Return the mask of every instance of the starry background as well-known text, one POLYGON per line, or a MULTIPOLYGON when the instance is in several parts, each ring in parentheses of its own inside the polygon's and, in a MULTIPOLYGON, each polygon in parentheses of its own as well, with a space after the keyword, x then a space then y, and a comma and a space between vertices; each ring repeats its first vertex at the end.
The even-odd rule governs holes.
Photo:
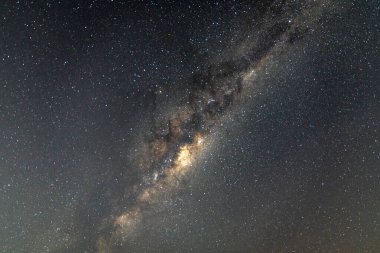
MULTIPOLYGON (((96 252, 94 245, 102 220, 111 214, 111 206, 125 206, 123 197, 138 181, 138 174, 132 158, 139 152, 139 147, 179 104, 186 100, 194 73, 212 59, 225 54, 234 54, 234 46, 254 37, 263 21, 295 15, 302 10, 303 4, 285 1, 25 1, 3 1, 0 5, 0 252, 96 252)), ((151 211, 142 228, 119 252, 253 252, 380 252, 380 246, 380 61, 380 7, 378 1, 335 1, 331 15, 321 15, 318 23, 306 35, 295 38, 288 50, 271 61, 257 80, 261 88, 245 102, 237 103, 209 138, 214 139, 215 144, 203 154, 195 166, 197 172, 158 207, 151 211)))

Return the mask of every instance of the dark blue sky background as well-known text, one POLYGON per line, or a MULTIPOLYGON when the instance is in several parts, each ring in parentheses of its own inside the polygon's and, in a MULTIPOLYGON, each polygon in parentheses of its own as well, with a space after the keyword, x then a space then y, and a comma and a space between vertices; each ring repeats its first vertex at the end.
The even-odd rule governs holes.
MULTIPOLYGON (((219 64, 214 58, 232 58, 243 50, 237 47, 254 38, 265 23, 296 16, 304 10, 304 2, 276 1, 204 1, 200 3, 183 1, 5 1, 0 4, 0 252, 94 252, 95 239, 106 232, 101 225, 105 218, 131 204, 124 198, 139 181, 139 176, 133 158, 157 127, 178 104, 183 104, 192 87, 192 78, 199 69, 219 64)), ((266 73, 258 77, 261 89, 247 101, 234 104, 232 111, 225 114, 225 124, 216 128, 210 138, 216 138, 215 145, 200 158, 196 175, 171 196, 171 202, 150 211, 141 231, 118 252, 146 252, 380 252, 380 82, 379 5, 376 1, 322 1, 334 7, 326 10, 309 30, 305 31, 267 66, 266 73)))

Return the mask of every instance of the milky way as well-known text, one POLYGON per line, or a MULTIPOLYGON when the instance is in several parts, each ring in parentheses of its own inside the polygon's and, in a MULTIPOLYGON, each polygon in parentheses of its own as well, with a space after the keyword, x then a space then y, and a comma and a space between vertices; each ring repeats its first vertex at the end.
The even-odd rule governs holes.
MULTIPOLYGON (((142 172, 142 181, 133 197, 133 203, 129 209, 111 219, 113 230, 109 236, 99 238, 96 243, 98 252, 109 252, 114 245, 122 245, 134 232, 144 218, 144 213, 154 205, 165 192, 173 190, 186 176, 192 168, 192 164, 204 147, 209 133, 225 114, 229 113, 230 109, 242 95, 243 92, 250 91, 249 86, 255 86, 255 77, 267 63, 272 58, 282 53, 309 32, 316 21, 328 7, 326 1, 306 4, 296 13, 291 12, 277 13, 275 21, 269 19, 257 34, 253 41, 244 42, 244 45, 237 45, 234 53, 228 59, 205 64, 194 74, 190 83, 190 89, 187 103, 181 106, 178 113, 172 116, 168 123, 167 134, 156 133, 152 139, 147 144, 139 165, 142 172), (243 53, 235 51, 243 47, 243 53)), ((334 11, 330 9, 330 15, 334 11)))

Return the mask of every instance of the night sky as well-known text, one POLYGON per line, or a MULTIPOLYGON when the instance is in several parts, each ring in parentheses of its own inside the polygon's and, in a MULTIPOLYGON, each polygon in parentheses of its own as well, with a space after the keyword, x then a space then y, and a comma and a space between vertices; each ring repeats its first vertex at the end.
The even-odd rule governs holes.
POLYGON ((280 252, 380 252, 380 3, 376 0, 329 0, 201 1, 133 1, 111 0, 76 1, 67 0, 3 0, 0 4, 0 253, 41 253, 208 252, 248 252, 257 253, 280 252))

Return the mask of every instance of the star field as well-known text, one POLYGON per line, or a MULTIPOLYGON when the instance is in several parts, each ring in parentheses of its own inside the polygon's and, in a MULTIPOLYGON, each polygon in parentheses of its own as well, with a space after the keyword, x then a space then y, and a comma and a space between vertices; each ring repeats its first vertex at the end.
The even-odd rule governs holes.
POLYGON ((380 51, 379 4, 375 1, 290 0, 242 1, 131 1, 109 0, 81 1, 3 1, 0 10, 0 252, 85 252, 89 253, 140 252, 380 252, 380 71, 380 51))

